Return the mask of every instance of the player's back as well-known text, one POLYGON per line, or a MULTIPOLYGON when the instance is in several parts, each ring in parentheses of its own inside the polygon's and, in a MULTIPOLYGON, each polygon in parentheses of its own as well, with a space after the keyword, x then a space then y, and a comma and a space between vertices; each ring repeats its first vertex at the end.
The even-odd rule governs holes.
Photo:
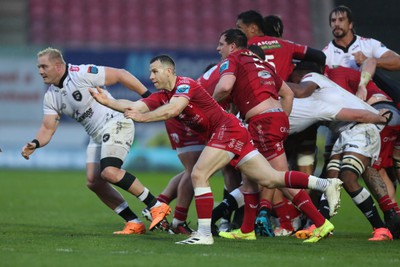
POLYGON ((287 40, 282 39, 274 37, 266 36, 258 36, 252 38, 248 41, 248 45, 254 44, 260 46, 264 50, 265 56, 265 60, 272 65, 276 69, 276 73, 286 82, 294 68, 293 59, 303 59, 305 55, 307 50, 307 46, 294 43, 287 40))
POLYGON ((225 61, 221 63, 220 71, 221 75, 232 74, 236 77, 236 80, 232 90, 232 97, 233 101, 238 108, 241 114, 246 114, 249 110, 265 100, 271 97, 278 100, 278 91, 282 84, 282 80, 277 76, 272 66, 266 62, 260 59, 250 51, 246 49, 242 49, 229 55, 225 61))

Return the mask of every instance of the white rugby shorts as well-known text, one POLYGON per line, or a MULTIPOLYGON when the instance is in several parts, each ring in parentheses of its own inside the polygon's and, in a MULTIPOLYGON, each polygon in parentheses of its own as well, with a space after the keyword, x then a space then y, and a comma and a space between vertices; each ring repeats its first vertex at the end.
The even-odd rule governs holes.
POLYGON ((332 149, 331 156, 338 154, 341 154, 345 152, 352 152, 360 154, 366 157, 371 158, 371 164, 378 158, 380 150, 380 136, 378 128, 373 124, 364 123, 360 123, 353 126, 352 128, 345 131, 341 132, 332 149))
POLYGON ((101 140, 97 141, 91 137, 87 148, 86 159, 86 163, 100 162, 100 158, 101 159, 108 157, 115 157, 120 159, 124 161, 129 152, 134 139, 134 130, 135 130, 133 121, 130 119, 122 118, 124 117, 108 121, 105 125, 102 132, 102 136, 101 140))

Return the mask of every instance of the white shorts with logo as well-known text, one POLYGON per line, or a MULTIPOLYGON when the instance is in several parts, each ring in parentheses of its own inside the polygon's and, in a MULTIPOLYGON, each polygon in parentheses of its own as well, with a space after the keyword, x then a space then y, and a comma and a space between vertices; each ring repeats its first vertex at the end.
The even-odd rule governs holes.
POLYGON ((373 124, 364 123, 360 123, 355 125, 350 129, 343 131, 339 136, 334 145, 332 150, 331 155, 341 154, 345 152, 352 152, 360 154, 366 157, 371 158, 371 164, 378 158, 380 150, 380 138, 379 129, 373 124))
POLYGON ((91 137, 87 148, 86 159, 86 163, 100 162, 100 158, 101 159, 109 157, 113 157, 118 158, 124 161, 129 152, 134 139, 134 124, 132 120, 119 117, 119 118, 108 121, 105 125, 102 132, 101 137, 96 139, 91 137), (95 141, 99 139, 102 141, 95 141))

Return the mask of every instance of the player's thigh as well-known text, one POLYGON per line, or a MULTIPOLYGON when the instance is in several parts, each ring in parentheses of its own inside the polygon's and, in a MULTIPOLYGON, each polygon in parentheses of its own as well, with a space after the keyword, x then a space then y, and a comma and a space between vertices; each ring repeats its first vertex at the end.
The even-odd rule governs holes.
POLYGON ((230 162, 233 156, 228 152, 224 150, 215 148, 214 147, 206 146, 203 150, 193 169, 192 174, 192 179, 200 178, 203 179, 207 179, 213 174, 217 171, 221 169, 230 162))
POLYGON ((110 158, 117 158, 124 161, 128 154, 134 139, 134 127, 132 121, 124 119, 115 122, 111 122, 106 125, 104 130, 101 148, 101 159, 110 158))

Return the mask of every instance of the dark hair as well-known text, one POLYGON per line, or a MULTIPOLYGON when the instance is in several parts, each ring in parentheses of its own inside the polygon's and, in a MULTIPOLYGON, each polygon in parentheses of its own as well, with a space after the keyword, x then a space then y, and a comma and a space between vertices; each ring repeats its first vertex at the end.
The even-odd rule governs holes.
POLYGON ((255 54, 261 59, 263 60, 265 59, 265 55, 264 51, 260 46, 253 44, 249 46, 248 49, 255 54))
POLYGON ((353 23, 353 17, 351 9, 346 6, 342 5, 336 7, 330 12, 329 17, 329 24, 330 26, 332 14, 337 14, 339 13, 346 14, 348 19, 349 23, 353 23))
POLYGON ((277 37, 282 37, 284 27, 281 18, 275 15, 268 15, 270 16, 266 16, 263 18, 265 34, 268 36, 277 37))
POLYGON ((247 48, 247 37, 241 30, 232 28, 225 31, 221 34, 221 36, 225 36, 225 42, 226 40, 227 44, 231 44, 233 43, 239 48, 247 48))
POLYGON ((320 66, 316 63, 312 61, 301 61, 297 63, 293 71, 303 71, 307 73, 309 72, 313 72, 320 73, 321 75, 321 70, 320 66))
POLYGON ((263 18, 261 14, 254 10, 249 10, 241 13, 237 16, 237 20, 241 20, 244 24, 248 25, 251 24, 255 24, 264 34, 265 32, 264 27, 263 18))
POLYGON ((159 55, 155 57, 150 60, 150 64, 154 63, 155 61, 159 61, 163 64, 167 64, 172 66, 175 70, 175 63, 171 57, 167 55, 159 55))

